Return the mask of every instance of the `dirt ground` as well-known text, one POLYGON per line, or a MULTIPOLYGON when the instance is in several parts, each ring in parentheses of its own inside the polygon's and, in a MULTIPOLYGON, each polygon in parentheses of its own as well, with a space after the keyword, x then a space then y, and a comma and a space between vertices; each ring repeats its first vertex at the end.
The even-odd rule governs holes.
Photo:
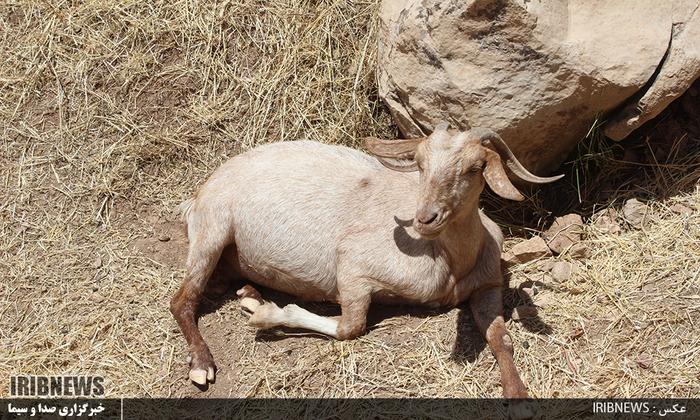
MULTIPOLYGON (((249 327, 235 300, 235 286, 222 298, 205 303, 199 325, 219 368, 216 382, 203 389, 187 381, 186 342, 168 310, 168 302, 183 280, 187 243, 174 210, 227 158, 258 144, 298 137, 358 147, 363 136, 393 137, 399 134, 377 95, 374 76, 378 2, 127 2, 101 1, 52 4, 34 2, 0 3, 0 277, 0 397, 9 396, 9 375, 104 375, 107 397, 501 397, 500 370, 466 307, 439 309, 372 305, 367 334, 345 342, 289 329, 258 331, 249 327)), ((514 339, 516 364, 531 395, 544 398, 575 397, 694 397, 700 393, 700 334, 697 327, 700 314, 700 116, 697 81, 683 97, 621 144, 608 143, 598 135, 585 140, 561 168, 564 180, 529 193, 525 203, 510 204, 484 193, 484 210, 504 228, 507 248, 548 228, 556 217, 575 212, 584 216, 583 242, 592 252, 588 259, 576 259, 565 253, 554 259, 571 263, 576 269, 570 279, 557 283, 535 261, 506 270, 505 310, 507 326, 514 339), (649 224, 636 228, 623 214, 624 203, 632 197, 646 203, 649 224), (605 208, 617 209, 620 232, 601 231, 594 214, 605 208), (510 319, 516 306, 537 307, 537 316, 521 320, 510 319), (524 284, 538 286, 541 307, 520 292, 524 284)), ((339 315, 336 305, 303 302, 278 292, 260 289, 266 299, 281 305, 293 302, 321 315, 339 315)))

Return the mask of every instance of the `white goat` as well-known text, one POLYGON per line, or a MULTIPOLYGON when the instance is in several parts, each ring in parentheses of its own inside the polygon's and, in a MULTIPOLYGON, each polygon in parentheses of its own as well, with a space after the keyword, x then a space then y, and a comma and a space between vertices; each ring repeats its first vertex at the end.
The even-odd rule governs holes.
POLYGON ((551 182, 561 177, 539 178, 526 171, 495 132, 477 127, 465 132, 450 131, 448 124, 442 124, 427 138, 407 140, 366 139, 367 149, 379 159, 349 148, 307 141, 283 142, 263 146, 234 157, 220 167, 182 208, 190 242, 186 278, 171 302, 171 310, 188 341, 191 360, 190 380, 202 385, 214 379, 216 369, 212 356, 195 323, 197 307, 205 286, 219 295, 228 286, 215 271, 250 281, 312 301, 333 301, 341 304, 342 315, 339 320, 315 315, 293 304, 282 308, 244 298, 241 303, 252 312, 250 324, 264 329, 278 325, 309 329, 343 340, 364 334, 369 302, 406 303, 448 307, 469 299, 477 326, 486 338, 500 366, 505 398, 527 398, 527 392, 513 364, 513 347, 502 317, 502 277, 500 267, 502 236, 497 226, 478 209, 479 196, 486 181, 498 195, 519 201, 523 198, 506 176, 501 158, 523 180, 538 183, 551 182))

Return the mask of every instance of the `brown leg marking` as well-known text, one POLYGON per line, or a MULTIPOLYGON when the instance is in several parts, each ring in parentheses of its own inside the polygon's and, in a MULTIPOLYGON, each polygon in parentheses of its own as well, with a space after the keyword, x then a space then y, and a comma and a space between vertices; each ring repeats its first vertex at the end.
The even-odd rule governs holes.
POLYGON ((170 310, 181 329, 189 346, 190 360, 190 380, 204 386, 208 380, 213 380, 215 376, 216 367, 209 349, 202 336, 199 330, 195 320, 196 313, 199 305, 201 294, 193 291, 186 282, 178 291, 171 301, 170 310))
POLYGON ((264 300, 258 291, 249 285, 245 285, 245 286, 237 291, 240 308, 245 315, 250 316, 256 312, 259 307, 265 304, 264 300))
POLYGON ((264 300, 262 298, 261 294, 254 288, 250 285, 246 285, 236 292, 240 301, 245 298, 250 298, 256 300, 260 305, 264 304, 264 300))
POLYGON ((222 251, 201 246, 191 240, 190 247, 190 252, 187 263, 187 274, 183 283, 172 299, 170 305, 170 310, 181 329, 189 346, 190 360, 190 369, 189 376, 192 381, 202 385, 214 380, 216 368, 212 355, 199 330, 195 318, 201 297, 208 280, 215 268, 222 251))
POLYGON ((469 301, 475 321, 479 329, 486 339, 496 359, 501 371, 502 382, 504 397, 510 400, 508 414, 510 419, 523 420, 534 418, 538 410, 537 404, 527 399, 528 395, 525 387, 516 370, 513 359, 513 349, 512 340, 505 327, 505 323, 503 318, 502 293, 501 286, 478 290, 472 294, 469 301))

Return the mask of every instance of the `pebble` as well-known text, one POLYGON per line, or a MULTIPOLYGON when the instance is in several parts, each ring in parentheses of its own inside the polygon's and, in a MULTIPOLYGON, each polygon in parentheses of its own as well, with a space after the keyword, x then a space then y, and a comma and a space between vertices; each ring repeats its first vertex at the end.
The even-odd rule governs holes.
POLYGON ((96 292, 93 292, 89 299, 94 302, 99 304, 105 301, 105 298, 101 295, 95 291, 96 292))
POLYGON ((653 357, 647 353, 642 353, 637 357, 636 362, 639 366, 645 369, 651 368, 653 365, 653 357))

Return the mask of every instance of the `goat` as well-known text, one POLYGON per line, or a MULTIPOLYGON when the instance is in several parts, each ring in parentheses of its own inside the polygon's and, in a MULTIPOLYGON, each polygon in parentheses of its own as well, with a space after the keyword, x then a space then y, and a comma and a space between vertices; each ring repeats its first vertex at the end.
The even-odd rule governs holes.
POLYGON ((201 294, 207 289, 222 294, 226 286, 217 272, 240 278, 312 301, 332 301, 341 304, 341 319, 317 316, 293 304, 282 307, 245 297, 240 303, 251 312, 249 324, 262 329, 280 325, 316 331, 345 341, 364 334, 369 302, 404 303, 434 306, 453 306, 468 299, 478 328, 485 337, 500 366, 504 398, 527 398, 527 392, 514 366, 512 343, 502 316, 501 233, 497 225, 478 209, 479 196, 486 182, 500 196, 515 200, 524 199, 508 178, 502 161, 521 179, 534 183, 552 182, 562 177, 540 178, 526 171, 496 132, 478 127, 465 132, 452 131, 445 122, 426 138, 403 140, 366 139, 366 146, 373 157, 353 149, 307 141, 280 142, 262 146, 230 159, 214 172, 193 197, 182 203, 182 216, 190 241, 185 280, 169 306, 189 345, 191 381, 204 385, 215 378, 215 362, 194 321, 201 294))

